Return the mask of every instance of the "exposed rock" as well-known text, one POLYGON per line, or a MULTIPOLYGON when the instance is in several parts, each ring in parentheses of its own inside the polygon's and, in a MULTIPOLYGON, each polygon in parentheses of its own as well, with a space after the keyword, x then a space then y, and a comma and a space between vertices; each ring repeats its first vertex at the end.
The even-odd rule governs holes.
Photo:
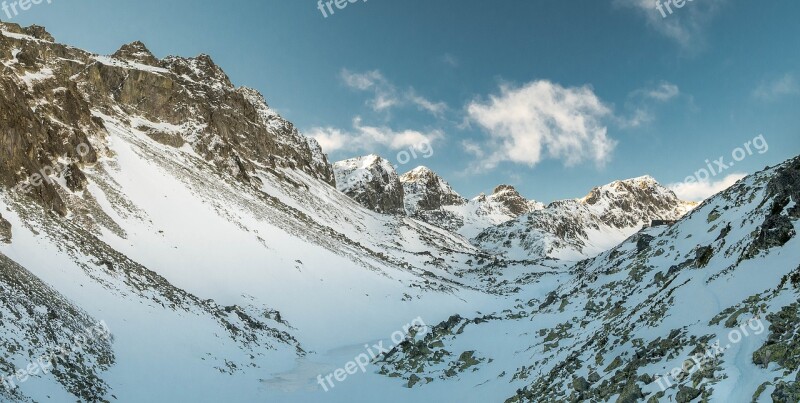
POLYGON ((406 212, 411 215, 421 210, 429 211, 439 209, 445 206, 466 204, 467 200, 454 191, 450 185, 438 175, 426 167, 420 166, 400 176, 400 180, 404 187, 406 212))
POLYGON ((760 252, 776 247, 783 246, 797 234, 792 221, 800 218, 800 156, 789 161, 777 170, 775 177, 771 178, 767 186, 767 194, 771 197, 772 203, 769 215, 765 218, 751 247, 744 256, 744 258, 751 258, 760 252), (787 208, 792 203, 793 207, 787 208))
POLYGON ((53 36, 43 27, 38 25, 31 25, 31 26, 24 28, 23 31, 26 34, 38 39, 50 42, 54 42, 55 40, 53 36))
POLYGON ((76 164, 70 164, 67 168, 64 174, 66 182, 67 187, 73 192, 77 192, 85 190, 88 183, 88 181, 85 175, 76 164))
POLYGON ((10 244, 12 239, 12 226, 10 222, 8 222, 0 213, 0 242, 10 244))
POLYGON ((676 396, 676 401, 679 403, 688 403, 698 397, 702 392, 699 390, 691 387, 681 386, 676 396))
POLYGON ((364 206, 379 213, 394 214, 404 214, 405 210, 404 203, 404 190, 399 177, 390 163, 386 160, 375 155, 365 156, 337 162, 333 166, 335 171, 337 188, 364 206))
POLYGON ((491 197, 502 205, 510 215, 517 216, 533 211, 529 202, 529 201, 520 195, 518 191, 513 186, 507 185, 499 185, 494 189, 491 197))
POLYGON ((129 44, 124 45, 111 56, 117 59, 125 60, 151 66, 161 67, 161 63, 149 50, 141 41, 136 41, 129 44))

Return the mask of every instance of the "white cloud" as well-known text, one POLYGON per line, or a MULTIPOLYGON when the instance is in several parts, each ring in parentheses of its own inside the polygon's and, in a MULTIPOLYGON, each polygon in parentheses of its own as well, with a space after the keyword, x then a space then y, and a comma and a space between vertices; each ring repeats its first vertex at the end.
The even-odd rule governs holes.
POLYGON ((616 122, 618 126, 624 129, 637 128, 655 121, 655 115, 652 104, 656 102, 662 103, 667 102, 677 97, 682 93, 677 85, 664 81, 662 81, 658 86, 641 88, 633 91, 629 94, 624 109, 629 116, 621 116, 616 118, 616 122))
POLYGON ((441 58, 442 62, 451 67, 457 67, 460 65, 460 61, 453 55, 449 53, 445 53, 441 58))
POLYGON ((684 49, 695 50, 703 46, 705 27, 716 14, 718 10, 727 0, 709 0, 685 1, 683 8, 674 7, 674 0, 615 0, 614 4, 620 6, 634 9, 645 18, 647 25, 666 37, 676 42, 684 49), (664 14, 655 7, 661 3, 664 14), (668 13, 670 8, 673 13, 668 13), (671 6, 667 9, 666 4, 671 6))
POLYGON ((313 138, 317 141, 324 152, 328 153, 343 149, 349 143, 350 135, 336 128, 330 127, 315 127, 305 133, 306 136, 313 138))
POLYGON ((696 201, 702 201, 728 188, 747 175, 743 173, 734 173, 724 177, 718 181, 705 180, 699 182, 695 181, 690 183, 686 182, 667 185, 681 200, 696 201))
POLYGON ((408 105, 413 105, 421 110, 429 113, 436 117, 441 117, 448 107, 444 102, 433 102, 419 95, 411 88, 404 91, 400 91, 392 83, 387 80, 379 70, 375 70, 362 73, 355 73, 343 68, 341 74, 341 78, 345 85, 354 90, 369 92, 373 92, 373 98, 366 103, 375 111, 380 112, 387 111, 393 108, 408 105))
POLYGON ((487 142, 482 148, 487 150, 486 157, 482 163, 487 168, 494 168, 499 162, 507 161, 534 166, 545 156, 563 161, 568 167, 589 160, 600 166, 608 161, 616 145, 615 141, 607 137, 607 128, 602 122, 612 111, 600 100, 589 86, 568 88, 544 80, 532 82, 518 88, 505 85, 501 86, 499 94, 490 96, 488 102, 474 101, 467 106, 467 112, 470 119, 484 129, 488 135, 487 142))
POLYGON ((353 130, 349 133, 333 127, 315 127, 305 133, 319 142, 324 152, 329 153, 341 150, 347 150, 351 151, 362 150, 371 152, 380 146, 395 150, 411 147, 419 148, 421 144, 430 144, 443 138, 444 134, 439 130, 433 130, 425 132, 409 130, 396 131, 388 127, 369 126, 363 124, 360 116, 353 119, 353 130))
POLYGON ((428 112, 437 117, 441 117, 447 109, 447 105, 443 102, 432 102, 427 99, 416 94, 413 89, 407 92, 407 99, 420 109, 428 112))
POLYGON ((655 120, 654 114, 648 109, 643 107, 636 107, 633 111, 631 117, 621 117, 616 119, 617 125, 622 128, 625 129, 637 128, 644 125, 648 124, 655 120))
POLYGON ((376 70, 360 73, 353 73, 344 68, 341 73, 341 77, 344 83, 350 88, 360 91, 369 91, 374 94, 374 98, 367 103, 371 108, 378 112, 390 109, 395 106, 399 105, 401 101, 394 86, 386 80, 380 71, 376 70))
POLYGON ((358 90, 365 91, 380 86, 386 85, 387 82, 380 72, 376 70, 364 73, 352 73, 344 68, 341 73, 341 77, 347 86, 358 90))
POLYGON ((753 92, 753 96, 759 99, 767 101, 772 101, 780 98, 784 96, 794 95, 800 93, 800 86, 795 78, 792 74, 788 73, 781 77, 771 81, 762 82, 753 92))
POLYGON ((648 97, 655 100, 664 102, 672 99, 680 94, 679 86, 666 82, 662 82, 659 86, 654 89, 647 90, 644 94, 648 97))

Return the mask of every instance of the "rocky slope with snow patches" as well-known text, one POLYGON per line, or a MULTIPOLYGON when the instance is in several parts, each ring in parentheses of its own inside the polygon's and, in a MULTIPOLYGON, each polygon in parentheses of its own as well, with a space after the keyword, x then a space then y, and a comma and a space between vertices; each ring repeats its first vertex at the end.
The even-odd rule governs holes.
POLYGON ((470 200, 438 207, 434 209, 419 209, 415 214, 419 219, 461 235, 469 239, 473 238, 486 229, 512 220, 524 214, 544 208, 544 205, 533 200, 528 200, 521 196, 516 189, 508 185, 500 185, 489 195, 482 194, 470 200))
POLYGON ((449 399, 462 399, 551 402, 570 401, 638 401, 657 402, 724 401, 795 402, 800 400, 800 306, 800 240, 797 236, 800 214, 800 156, 780 165, 747 177, 726 191, 706 201, 672 227, 648 227, 610 250, 573 266, 567 280, 543 296, 523 290, 507 309, 469 317, 454 316, 434 327, 431 332, 399 346, 383 358, 380 373, 401 380, 407 387, 442 394, 450 381, 457 380, 460 388, 450 390, 449 399))
POLYGON ((612 183, 594 189, 582 199, 556 201, 544 208, 522 216, 514 220, 486 229, 475 238, 476 243, 486 250, 503 253, 510 257, 518 259, 551 257, 569 260, 578 260, 595 255, 612 247, 654 220, 675 220, 680 218, 694 207, 695 203, 680 201, 672 191, 662 186, 651 177, 647 176, 612 183))

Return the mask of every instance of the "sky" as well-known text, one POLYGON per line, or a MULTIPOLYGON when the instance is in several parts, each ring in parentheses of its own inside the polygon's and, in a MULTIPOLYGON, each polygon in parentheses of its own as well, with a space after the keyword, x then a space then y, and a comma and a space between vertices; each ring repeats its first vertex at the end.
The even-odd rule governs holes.
POLYGON ((340 8, 311 0, 258 0, 229 2, 198 0, 46 0, 16 14, 0 11, 0 21, 43 25, 59 41, 100 54, 111 54, 123 44, 141 39, 156 56, 208 54, 226 71, 235 85, 257 88, 274 108, 307 135, 317 138, 332 161, 373 153, 383 156, 403 173, 423 164, 439 173, 461 194, 470 198, 504 183, 514 185, 524 196, 544 202, 584 196, 592 188, 615 180, 650 175, 686 199, 700 200, 728 186, 743 176, 800 154, 800 2, 794 0, 767 1, 721 0, 679 0, 511 0, 493 2, 474 0, 352 0, 340 8))

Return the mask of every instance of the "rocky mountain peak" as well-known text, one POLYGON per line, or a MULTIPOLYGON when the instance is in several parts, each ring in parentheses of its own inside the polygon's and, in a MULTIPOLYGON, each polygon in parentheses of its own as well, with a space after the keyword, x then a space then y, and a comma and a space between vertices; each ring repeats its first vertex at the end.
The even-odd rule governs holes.
POLYGON ((36 39, 49 42, 55 42, 54 38, 44 27, 37 25, 33 25, 22 28, 19 24, 0 21, 0 29, 7 32, 16 34, 29 36, 36 39))
POLYGON ((498 185, 493 191, 492 194, 495 195, 508 192, 512 193, 519 194, 515 188, 513 186, 509 185, 501 184, 502 185, 498 185))
POLYGON ((404 190, 399 177, 390 162, 373 154, 341 161, 334 163, 333 167, 337 189, 364 206, 376 212, 391 214, 401 214, 405 213, 404 200, 404 190))
POLYGON ((579 201, 594 208, 601 216, 604 221, 618 228, 635 225, 640 222, 655 219, 674 219, 681 216, 693 208, 696 204, 680 200, 672 191, 663 186, 650 176, 643 176, 635 178, 615 181, 609 184, 592 189, 589 194, 579 201))
POLYGON ((145 65, 161 67, 161 63, 141 41, 135 41, 131 43, 124 45, 111 56, 114 58, 143 64, 145 65))
POLYGON ((227 75, 213 60, 208 54, 201 54, 193 58, 186 58, 171 56, 164 59, 165 66, 177 75, 184 76, 198 83, 204 83, 218 89, 224 88, 231 89, 233 85, 227 75))
POLYGON ((50 42, 55 42, 54 38, 43 26, 35 25, 30 26, 23 29, 26 34, 38 39, 50 42))
POLYGON ((532 204, 529 200, 525 199, 513 186, 504 184, 496 187, 490 197, 494 201, 498 203, 510 214, 514 216, 519 216, 533 211, 536 203, 532 204))
POLYGON ((428 180, 429 178, 438 177, 436 173, 427 167, 423 166, 419 166, 406 173, 401 176, 402 181, 410 182, 422 180, 428 180))
POLYGON ((408 172, 399 178, 404 187, 406 211, 409 215, 421 210, 437 210, 444 206, 457 205, 462 205, 468 201, 458 194, 446 181, 433 171, 426 167, 420 166, 408 172))

